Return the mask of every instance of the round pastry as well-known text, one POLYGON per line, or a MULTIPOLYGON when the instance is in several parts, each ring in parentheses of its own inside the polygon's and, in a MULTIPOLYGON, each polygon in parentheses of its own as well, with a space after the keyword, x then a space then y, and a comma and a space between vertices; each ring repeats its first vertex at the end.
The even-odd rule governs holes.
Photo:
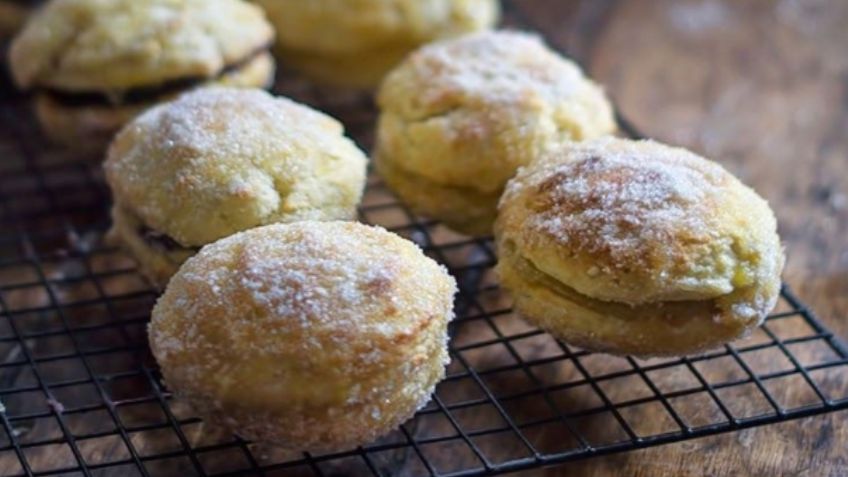
POLYGON ((719 165, 687 151, 653 142, 606 138, 579 144, 562 143, 551 147, 510 181, 500 203, 495 233, 499 257, 497 269, 504 286, 512 292, 518 313, 565 341, 587 349, 640 356, 678 355, 701 352, 740 337, 759 325, 778 300, 784 256, 777 233, 775 217, 766 202, 719 165))
POLYGON ((611 106, 600 88, 584 76, 579 67, 549 49, 536 37, 527 34, 501 31, 475 34, 426 46, 412 54, 386 78, 378 94, 380 113, 377 135, 376 167, 386 182, 414 211, 440 220, 450 227, 467 234, 482 235, 490 233, 498 201, 506 181, 514 175, 518 167, 528 163, 548 142, 558 139, 584 140, 613 132, 615 128, 611 106))
POLYGON ((334 119, 310 108, 259 90, 209 87, 185 94, 175 101, 154 107, 136 118, 119 133, 109 148, 104 166, 107 181, 114 196, 112 237, 125 246, 137 258, 142 270, 156 285, 163 286, 181 264, 201 246, 239 231, 265 224, 303 220, 353 219, 364 188, 367 158, 343 133, 343 127, 334 119))
POLYGON ((47 136, 56 141, 80 149, 95 149, 103 146, 122 125, 149 106, 201 85, 212 83, 251 87, 265 87, 270 84, 274 71, 274 62, 268 50, 273 39, 273 31, 260 8, 240 0, 53 0, 38 11, 14 40, 10 52, 10 65, 16 83, 22 88, 35 90, 36 113, 47 136))
POLYGON ((154 308, 149 329, 150 344, 168 387, 205 417, 244 437, 300 451, 336 451, 365 444, 397 427, 428 401, 448 362, 447 325, 452 316, 452 300, 457 287, 452 277, 414 244, 380 228, 349 222, 307 222, 275 224, 242 232, 206 246, 179 270, 154 308))
POLYGON ((494 0, 255 0, 267 10, 267 15, 278 31, 277 42, 279 52, 283 60, 319 82, 346 86, 370 88, 376 86, 382 77, 408 53, 421 45, 435 40, 489 28, 496 23, 499 15, 499 4, 494 0))

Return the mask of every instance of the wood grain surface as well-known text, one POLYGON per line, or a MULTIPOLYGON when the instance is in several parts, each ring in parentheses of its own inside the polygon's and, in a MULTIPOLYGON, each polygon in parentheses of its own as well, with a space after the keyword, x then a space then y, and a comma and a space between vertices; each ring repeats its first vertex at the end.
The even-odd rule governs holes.
MULTIPOLYGON (((624 115, 649 136, 692 149, 725 165, 769 200, 778 217, 788 256, 785 279, 836 334, 848 339, 848 2, 841 0, 639 0, 590 2, 527 0, 521 3, 528 18, 557 35, 555 40, 588 66, 589 73, 604 85, 624 115)), ((522 475, 627 476, 848 476, 848 415, 841 413, 620 455, 593 459, 522 475)))

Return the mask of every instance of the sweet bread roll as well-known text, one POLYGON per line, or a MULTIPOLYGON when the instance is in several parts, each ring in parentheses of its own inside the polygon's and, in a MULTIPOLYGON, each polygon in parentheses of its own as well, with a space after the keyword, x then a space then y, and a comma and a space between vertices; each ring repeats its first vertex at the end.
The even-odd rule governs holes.
POLYGON ((116 137, 109 149, 104 167, 107 181, 114 196, 112 236, 125 246, 139 261, 142 270, 156 285, 163 286, 183 261, 201 246, 236 232, 265 224, 303 220, 353 219, 364 188, 367 157, 343 134, 343 126, 332 118, 310 108, 259 90, 213 87, 187 93, 175 101, 152 108, 128 124, 116 137))
POLYGON ((496 214, 496 206, 506 181, 514 175, 518 167, 528 163, 549 142, 561 139, 584 140, 612 132, 615 128, 611 106, 600 88, 584 76, 578 66, 549 49, 536 37, 527 34, 501 31, 475 34, 426 46, 412 54, 386 78, 378 94, 380 113, 377 135, 376 167, 388 185, 416 212, 438 219, 460 232, 477 235, 489 234, 496 214))
POLYGON ((452 299, 457 286, 445 269, 424 255, 414 244, 382 229, 351 222, 306 222, 265 226, 237 234, 207 246, 181 268, 155 306, 149 329, 150 344, 168 387, 207 418, 246 438, 275 444, 291 450, 323 452, 338 451, 365 444, 397 427, 428 401, 447 364, 447 323, 452 317, 452 299))
POLYGON ((606 138, 580 144, 561 143, 550 148, 509 182, 500 204, 495 232, 499 258, 497 270, 505 287, 513 293, 516 309, 529 320, 567 342, 593 350, 644 356, 679 355, 704 351, 742 336, 760 324, 778 299, 784 256, 776 230, 776 220, 767 203, 720 166, 685 150, 653 142, 606 138))
POLYGON ((489 28, 496 23, 500 13, 497 0, 255 0, 267 10, 267 15, 278 31, 277 40, 278 50, 284 62, 295 67, 319 82, 345 86, 370 88, 376 86, 382 77, 408 53, 421 45, 434 40, 489 28))
POLYGON ((274 71, 274 62, 268 51, 273 39, 273 30, 260 8, 240 0, 53 0, 38 11, 14 40, 10 52, 10 64, 14 79, 20 88, 34 90, 36 99, 36 113, 47 136, 58 142, 80 149, 95 149, 104 145, 123 124, 146 108, 201 85, 219 83, 235 86, 265 87, 270 84, 274 71))

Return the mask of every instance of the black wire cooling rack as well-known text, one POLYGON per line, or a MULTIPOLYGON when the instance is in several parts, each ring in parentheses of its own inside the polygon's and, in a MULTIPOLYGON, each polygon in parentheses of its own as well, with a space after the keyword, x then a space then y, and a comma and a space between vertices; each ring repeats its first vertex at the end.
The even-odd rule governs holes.
MULTIPOLYGON (((283 455, 208 428, 163 388, 146 343, 145 326, 156 294, 140 277, 133 262, 120 251, 103 245, 101 239, 108 226, 109 196, 96 158, 79 158, 45 146, 26 109, 27 99, 5 91, 0 109, 0 425, 0 475, 201 476, 347 475, 476 476, 519 470, 779 422, 848 408, 848 349, 785 287, 777 310, 751 338, 698 357, 640 360, 587 353, 561 343, 513 316, 507 296, 500 291, 491 272, 495 259, 490 241, 456 235, 437 223, 415 217, 372 175, 361 210, 361 220, 386 227, 420 244, 428 254, 447 266, 461 285, 447 377, 428 406, 394 433, 366 447, 328 455, 283 455)), ((332 94, 289 79, 277 90, 340 117, 357 140, 368 147, 375 114, 371 100, 358 94, 332 94)))

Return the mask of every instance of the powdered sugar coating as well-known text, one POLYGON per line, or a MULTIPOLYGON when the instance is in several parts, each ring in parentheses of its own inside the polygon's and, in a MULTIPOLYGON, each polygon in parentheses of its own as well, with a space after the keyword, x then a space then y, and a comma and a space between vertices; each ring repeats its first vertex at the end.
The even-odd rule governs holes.
POLYGON ((170 387, 203 411, 240 434, 298 449, 337 448, 362 444, 393 428, 427 401, 447 362, 447 323, 452 316, 453 278, 411 243, 381 229, 346 222, 304 222, 267 226, 234 235, 206 247, 183 266, 155 307, 150 328, 151 346, 170 387))
POLYGON ((586 77, 577 65, 548 48, 537 36, 519 32, 497 31, 477 33, 424 46, 412 54, 386 78, 377 97, 382 112, 378 133, 379 152, 399 167, 441 184, 466 187, 485 192, 499 191, 519 166, 528 163, 542 145, 554 138, 581 140, 611 133, 615 128, 611 108, 601 88, 586 77))
POLYGON ((490 233, 498 199, 507 180, 512 177, 520 166, 530 163, 548 143, 564 139, 585 140, 612 133, 615 129, 611 107, 601 88, 586 77, 577 65, 548 48, 537 36, 508 30, 473 34, 424 46, 407 57, 384 81, 378 94, 381 113, 378 124, 375 166, 386 182, 414 211, 440 220, 450 227, 465 233, 483 235, 490 233))
POLYGON ((343 131, 341 124, 327 115, 283 97, 272 97, 269 93, 259 90, 245 90, 221 87, 210 87, 198 91, 187 93, 169 104, 160 106, 138 118, 133 128, 152 130, 159 134, 166 149, 189 149, 205 156, 216 154, 242 156, 248 157, 260 154, 261 150, 274 147, 284 151, 294 149, 298 138, 305 136, 309 140, 316 142, 322 140, 326 134, 342 135, 343 131), (267 128, 276 124, 285 125, 273 130, 276 145, 267 145, 263 137, 268 134, 267 128))
POLYGON ((740 286, 771 278, 775 270, 764 257, 781 253, 774 218, 766 203, 718 165, 684 150, 648 141, 635 142, 612 138, 606 138, 580 144, 563 143, 551 148, 535 163, 522 170, 508 185, 500 206, 502 214, 523 230, 514 239, 525 255, 541 269, 584 294, 600 299, 638 304, 667 300, 688 300, 716 298, 730 293, 740 286), (563 262, 573 264, 563 268, 563 262))
POLYGON ((17 83, 22 87, 49 86, 66 91, 91 91, 118 92, 135 87, 156 85, 169 80, 184 78, 215 78, 227 66, 242 60, 270 43, 275 34, 261 9, 244 0, 56 0, 47 3, 34 14, 24 29, 16 38, 10 50, 10 63, 17 83))
MULTIPOLYGON (((628 269, 650 269, 658 274, 660 279, 673 276, 691 261, 701 264, 703 257, 687 258, 699 246, 705 247, 695 253, 713 253, 710 244, 720 244, 718 217, 709 210, 718 205, 722 191, 730 176, 717 165, 703 161, 686 151, 669 148, 636 148, 612 150, 599 142, 574 149, 566 163, 552 161, 548 167, 536 166, 535 175, 541 180, 533 185, 540 192, 532 206, 536 213, 528 223, 530 230, 554 239, 559 245, 603 259, 594 265, 600 272, 615 268, 627 273, 628 269)), ((707 297, 729 292, 733 288, 728 276, 721 276, 716 280, 707 280, 699 273, 675 278, 680 286, 688 288, 687 298, 696 298, 701 292, 707 297)), ((642 298, 649 301, 656 297, 649 295, 642 298)), ((517 180, 510 188, 520 187, 517 180)))
MULTIPOLYGON (((555 106, 560 103, 574 103, 576 107, 604 105, 600 89, 584 77, 583 73, 577 65, 548 48, 539 37, 533 34, 511 31, 496 31, 471 34, 457 39, 436 42, 423 47, 411 55, 403 68, 398 69, 383 87, 383 97, 393 96, 392 89, 402 75, 410 75, 420 79, 423 87, 416 96, 406 98, 406 103, 398 105, 407 113, 421 112, 437 107, 446 107, 462 102, 469 105, 482 104, 510 109, 536 102, 550 103, 555 106)), ((597 111, 598 121, 607 121, 605 111, 597 111)))
POLYGON ((364 186, 367 157, 343 134, 343 127, 333 118, 284 98, 272 96, 264 91, 233 88, 211 87, 185 94, 176 100, 148 110, 123 129, 111 146, 104 167, 116 201, 139 217, 147 226, 170 236, 184 246, 197 246, 257 225, 300 220, 353 219, 364 186))
POLYGON ((516 309, 530 320, 568 342, 594 350, 643 356, 672 355, 701 352, 742 336, 760 323, 775 305, 779 292, 783 258, 774 216, 765 201, 716 164, 687 151, 648 141, 631 141, 612 137, 581 143, 562 142, 551 146, 537 161, 524 168, 509 182, 500 203, 495 233, 499 254, 498 272, 505 287, 514 291, 516 309))

